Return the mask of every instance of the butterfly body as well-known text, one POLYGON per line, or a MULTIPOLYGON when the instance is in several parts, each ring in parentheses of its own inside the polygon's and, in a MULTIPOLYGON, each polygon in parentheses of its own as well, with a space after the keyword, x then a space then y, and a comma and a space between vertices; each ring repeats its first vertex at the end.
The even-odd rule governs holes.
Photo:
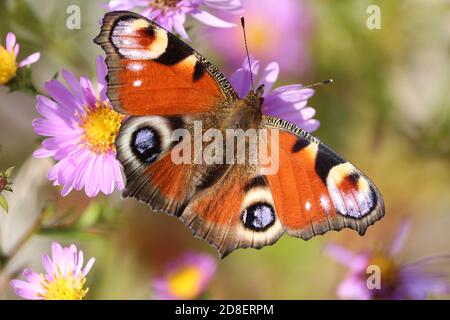
POLYGON ((116 110, 129 116, 122 126, 116 142, 117 157, 123 166, 127 182, 124 197, 133 197, 148 204, 153 210, 175 215, 189 227, 195 235, 208 241, 224 256, 238 248, 260 248, 274 243, 285 233, 305 239, 333 230, 351 227, 363 235, 367 227, 385 215, 383 199, 374 184, 358 169, 317 139, 291 123, 262 113, 264 87, 260 87, 240 99, 227 80, 217 68, 186 44, 150 20, 131 12, 119 11, 106 14, 100 35, 94 40, 106 51, 108 70, 108 97, 116 110), (235 137, 244 136, 242 144, 235 143, 235 137), (257 133, 257 140, 253 140, 253 133, 257 133), (228 139, 229 132, 235 135, 228 139))
POLYGON ((223 122, 225 129, 240 129, 245 130, 252 129, 256 129, 260 128, 260 124, 262 120, 262 114, 261 109, 264 99, 262 96, 263 94, 263 86, 256 91, 250 91, 246 97, 238 100, 229 108, 230 112, 227 118, 223 122))

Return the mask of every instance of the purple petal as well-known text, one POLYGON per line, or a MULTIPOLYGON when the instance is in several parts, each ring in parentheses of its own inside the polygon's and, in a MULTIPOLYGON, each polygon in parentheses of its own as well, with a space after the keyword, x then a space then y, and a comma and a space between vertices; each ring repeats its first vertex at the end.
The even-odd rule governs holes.
POLYGON ((100 184, 97 173, 99 168, 98 163, 100 161, 101 156, 95 155, 94 154, 86 170, 86 172, 84 177, 85 181, 85 192, 88 197, 95 197, 98 193, 100 189, 100 184))
POLYGON ((88 274, 92 267, 95 262, 95 258, 91 258, 87 263, 85 267, 82 272, 82 275, 85 276, 88 274))
MULTIPOLYGON (((240 98, 244 98, 249 92, 252 88, 252 84, 251 81, 249 64, 247 59, 245 59, 242 67, 232 74, 230 78, 230 82, 232 86, 240 98)), ((259 70, 260 65, 258 60, 250 59, 251 67, 252 65, 252 70, 253 78, 255 78, 259 70)))
POLYGON ((30 269, 25 269, 22 273, 26 280, 31 283, 38 284, 40 283, 42 279, 41 279, 40 275, 34 272, 30 269))
POLYGON ((279 64, 276 62, 270 62, 266 67, 263 74, 262 80, 258 86, 262 84, 264 85, 265 91, 265 95, 267 95, 270 91, 273 85, 276 81, 278 77, 279 73, 279 64))
POLYGON ((59 125, 55 125, 55 121, 51 121, 47 119, 41 118, 39 118, 32 121, 32 125, 36 134, 43 136, 51 136, 64 135, 64 134, 72 132, 69 127, 68 127, 62 124, 64 123, 59 123, 59 125))
POLYGON ((84 186, 86 182, 86 178, 85 178, 87 171, 87 170, 91 164, 92 160, 91 155, 89 150, 80 150, 80 153, 72 156, 76 161, 78 168, 84 168, 80 170, 77 170, 77 171, 74 177, 73 182, 73 186, 74 186, 76 190, 80 191, 84 186))
POLYGON ((101 56, 97 56, 96 61, 96 65, 97 83, 98 91, 100 96, 103 101, 107 100, 106 94, 107 84, 106 80, 107 68, 105 61, 105 59, 101 56))
POLYGON ((54 151, 50 151, 43 148, 41 148, 33 152, 33 157, 38 158, 43 158, 52 157, 54 155, 54 151))
POLYGON ((287 119, 291 118, 298 122, 300 121, 303 122, 310 119, 314 116, 316 112, 313 108, 309 107, 307 108, 303 108, 299 110, 292 105, 287 105, 283 107, 275 108, 271 107, 265 107, 265 104, 263 107, 263 113, 281 118, 287 121, 294 122, 287 119))
POLYGON ((63 69, 62 72, 61 72, 64 78, 75 98, 83 105, 87 103, 87 102, 84 95, 83 90, 80 84, 80 82, 70 71, 63 69))
MULTIPOLYGON (((49 180, 54 181, 56 180, 57 181, 58 174, 61 169, 65 164, 65 158, 64 160, 57 162, 49 171, 47 176, 49 180)), ((59 182, 58 184, 55 185, 59 185, 59 182)))
POLYGON ((207 25, 214 27, 223 28, 228 28, 233 27, 236 25, 234 23, 230 23, 223 20, 205 11, 198 10, 189 14, 194 18, 207 25))
POLYGON ((64 116, 62 114, 58 112, 58 105, 53 101, 43 96, 38 95, 36 99, 37 101, 36 105, 36 109, 41 115, 47 119, 49 119, 57 121, 62 120, 60 119, 64 116))
POLYGON ((31 300, 42 300, 43 298, 37 295, 41 294, 45 293, 45 291, 41 286, 33 284, 20 280, 12 280, 11 279, 10 284, 15 294, 23 298, 31 300))
POLYGON ((371 297, 371 291, 367 287, 367 283, 363 278, 350 276, 346 279, 338 286, 337 291, 338 298, 345 299, 369 300, 371 297))
POLYGON ((69 135, 82 132, 82 129, 77 121, 63 121, 66 119, 55 119, 57 120, 50 119, 40 118, 38 119, 34 119, 32 123, 36 133, 38 133, 37 130, 45 130, 49 133, 53 132, 57 132, 57 134, 53 134, 54 136, 59 135, 57 136, 62 136, 69 135), (41 127, 34 127, 34 125, 38 125, 41 127))
POLYGON ((352 252, 346 248, 340 245, 334 244, 327 244, 324 249, 324 253, 326 254, 338 262, 349 267, 352 267, 352 263, 355 259, 357 255, 352 252))
POLYGON ((14 33, 10 32, 7 34, 6 41, 6 47, 7 51, 12 52, 14 52, 14 47, 16 43, 16 37, 14 33))
POLYGON ((266 100, 275 97, 279 97, 285 101, 289 102, 293 102, 293 103, 309 99, 314 95, 315 91, 310 88, 304 88, 300 85, 290 85, 288 86, 284 86, 276 88, 270 95, 266 100))
POLYGON ((77 168, 75 164, 70 163, 69 162, 72 158, 66 158, 62 161, 68 159, 70 160, 64 163, 68 164, 69 163, 69 165, 64 165, 60 167, 62 168, 58 171, 58 175, 57 180, 59 185, 63 185, 63 187, 61 191, 61 195, 64 197, 72 191, 73 187, 73 180, 75 175, 77 171, 77 168))
POLYGON ((61 196, 64 197, 68 195, 73 189, 73 186, 72 185, 68 183, 64 183, 62 188, 61 191, 61 196))
POLYGON ((42 143, 42 145, 45 149, 50 150, 56 150, 70 146, 73 148, 78 148, 77 143, 80 139, 80 134, 77 132, 74 133, 57 136, 45 139, 42 143))
POLYGON ((81 111, 83 109, 81 104, 79 102, 72 94, 62 83, 57 80, 51 80, 45 84, 45 87, 50 96, 60 105, 60 107, 64 108, 68 114, 74 114, 78 111, 81 111))
POLYGON ((166 15, 162 14, 158 14, 155 18, 155 19, 159 25, 165 29, 170 32, 172 32, 173 26, 173 16, 166 15))
POLYGON ((82 88, 85 99, 89 106, 94 107, 97 101, 91 81, 87 77, 83 76, 82 76, 80 80, 80 84, 82 88))
MULTIPOLYGON (((403 268, 401 269, 400 274, 399 287, 396 293, 402 299, 425 299, 430 294, 441 295, 450 293, 450 284, 448 280, 448 275, 445 271, 440 273, 428 271, 418 266, 414 268, 407 267, 407 269, 403 268)), ((447 266, 445 268, 446 271, 447 266)))
POLYGON ((58 242, 54 241, 51 246, 51 250, 53 263, 61 266, 62 261, 63 263, 62 254, 63 249, 62 247, 58 242))
POLYGON ((133 9, 137 6, 136 1, 130 0, 110 0, 108 4, 109 9, 110 11, 123 10, 128 10, 133 9))
POLYGON ((67 123, 68 125, 75 120, 74 115, 74 111, 60 105, 54 101, 44 96, 37 95, 37 102, 36 107, 37 111, 50 120, 61 121, 67 123), (45 114, 40 110, 46 109, 47 113, 45 114))
POLYGON ((185 15, 183 14, 179 14, 174 17, 174 28, 179 35, 185 39, 190 40, 190 39, 184 27, 185 19, 185 15))
POLYGON ((78 253, 77 259, 76 260, 76 264, 74 270, 74 277, 78 278, 81 274, 82 277, 82 268, 84 260, 84 254, 82 250, 81 249, 78 253))
POLYGON ((53 275, 58 271, 54 268, 54 265, 50 257, 46 254, 45 253, 42 257, 42 263, 46 272, 46 274, 51 278, 49 279, 53 279, 53 275))
POLYGON ((19 46, 18 42, 14 47, 13 49, 14 53, 15 56, 17 57, 19 53, 20 44, 19 46))
POLYGON ((110 159, 111 164, 112 163, 114 178, 116 185, 119 190, 123 190, 124 188, 124 183, 121 168, 122 168, 121 165, 114 155, 109 155, 110 159))
POLYGON ((243 12, 243 8, 242 1, 240 0, 204 0, 204 4, 215 9, 226 11, 229 11, 234 14, 239 14, 243 12))
POLYGON ((112 167, 110 167, 109 163, 106 159, 99 165, 101 166, 101 170, 99 171, 100 187, 101 192, 105 194, 110 194, 112 191, 114 187, 114 181, 112 177, 112 167))
MULTIPOLYGON (((45 145, 45 147, 43 143, 43 146, 50 150, 55 149, 55 153, 54 156, 55 160, 61 160, 65 158, 69 157, 78 150, 79 147, 78 147, 77 143, 79 139, 73 139, 75 140, 65 142, 64 144, 56 144, 56 142, 53 146, 53 141, 46 141, 45 145)), ((51 139, 46 139, 49 140, 51 139)))
POLYGON ((394 256, 399 253, 403 246, 410 231, 411 227, 411 222, 409 219, 405 219, 400 225, 398 230, 391 245, 390 251, 389 251, 391 256, 394 256))
POLYGON ((36 52, 27 57, 20 62, 18 66, 20 68, 34 63, 38 61, 40 57, 40 53, 38 52, 36 52))
POLYGON ((302 121, 297 123, 294 121, 295 124, 304 130, 310 133, 314 132, 315 131, 320 127, 320 121, 315 119, 309 119, 311 120, 302 121))
POLYGON ((161 15, 162 11, 158 9, 155 10, 151 7, 147 8, 149 9, 144 10, 141 14, 151 20, 155 20, 157 17, 161 15))

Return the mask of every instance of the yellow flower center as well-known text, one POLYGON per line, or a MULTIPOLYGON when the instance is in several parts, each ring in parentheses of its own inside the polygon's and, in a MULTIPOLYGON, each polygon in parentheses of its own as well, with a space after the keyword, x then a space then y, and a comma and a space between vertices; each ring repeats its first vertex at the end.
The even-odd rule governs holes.
POLYGON ((276 34, 276 29, 271 28, 267 28, 267 24, 266 21, 255 19, 251 24, 247 30, 248 34, 249 43, 253 44, 252 45, 252 50, 259 52, 264 52, 270 47, 274 45, 270 39, 276 39, 280 36, 276 34))
POLYGON ((164 10, 166 11, 172 8, 175 8, 177 5, 181 0, 151 0, 150 5, 156 9, 164 10))
POLYGON ((2 46, 0 46, 0 84, 4 84, 8 82, 13 78, 15 77, 17 69, 17 65, 16 58, 13 52, 10 52, 7 50, 2 46))
POLYGON ((378 253, 374 255, 369 261, 369 265, 374 265, 379 267, 380 271, 381 287, 385 293, 391 291, 395 290, 398 282, 398 267, 392 258, 382 253, 378 253))
POLYGON ((84 129, 84 134, 82 140, 82 142, 86 144, 90 150, 96 153, 105 153, 108 151, 114 151, 115 147, 114 143, 119 131, 122 122, 124 118, 124 115, 119 114, 110 107, 107 101, 102 102, 98 101, 95 108, 87 108, 87 114, 81 119, 82 121, 80 127, 84 129))
POLYGON ((200 283, 201 277, 200 270, 195 267, 190 266, 182 269, 172 274, 168 277, 169 290, 171 294, 182 299, 194 299, 200 292, 200 283))
POLYGON ((88 288, 84 289, 86 279, 83 277, 76 279, 71 275, 66 278, 59 276, 50 282, 45 279, 43 285, 46 289, 46 293, 43 296, 45 300, 82 300, 85 296, 88 291, 88 288))

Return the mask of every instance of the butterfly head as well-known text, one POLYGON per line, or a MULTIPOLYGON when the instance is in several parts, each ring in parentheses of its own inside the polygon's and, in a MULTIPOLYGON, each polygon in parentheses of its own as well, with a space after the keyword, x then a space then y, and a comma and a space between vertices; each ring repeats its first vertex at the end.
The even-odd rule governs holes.
POLYGON ((247 95, 245 98, 245 99, 248 103, 251 106, 256 107, 260 110, 264 101, 264 84, 262 84, 255 90, 251 90, 247 95))

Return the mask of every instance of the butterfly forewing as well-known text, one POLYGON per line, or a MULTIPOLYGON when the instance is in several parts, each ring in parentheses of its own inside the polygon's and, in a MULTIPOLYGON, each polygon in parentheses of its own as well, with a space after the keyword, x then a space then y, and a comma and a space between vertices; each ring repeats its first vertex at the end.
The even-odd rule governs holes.
POLYGON ((223 106, 237 98, 228 81, 214 66, 188 45, 155 23, 135 13, 123 11, 108 12, 104 17, 101 31, 94 41, 104 49, 107 55, 106 62, 109 70, 107 78, 108 82, 107 95, 114 107, 120 112, 132 115, 152 115, 185 114, 210 111, 219 106, 223 106))
POLYGON ((384 202, 376 186, 357 168, 314 137, 289 122, 273 117, 265 116, 263 122, 271 130, 279 130, 280 138, 280 166, 277 174, 268 176, 269 184, 275 199, 275 204, 279 217, 289 234, 303 238, 308 239, 318 234, 322 234, 330 230, 339 230, 345 227, 354 229, 363 236, 367 227, 384 216, 384 202))

